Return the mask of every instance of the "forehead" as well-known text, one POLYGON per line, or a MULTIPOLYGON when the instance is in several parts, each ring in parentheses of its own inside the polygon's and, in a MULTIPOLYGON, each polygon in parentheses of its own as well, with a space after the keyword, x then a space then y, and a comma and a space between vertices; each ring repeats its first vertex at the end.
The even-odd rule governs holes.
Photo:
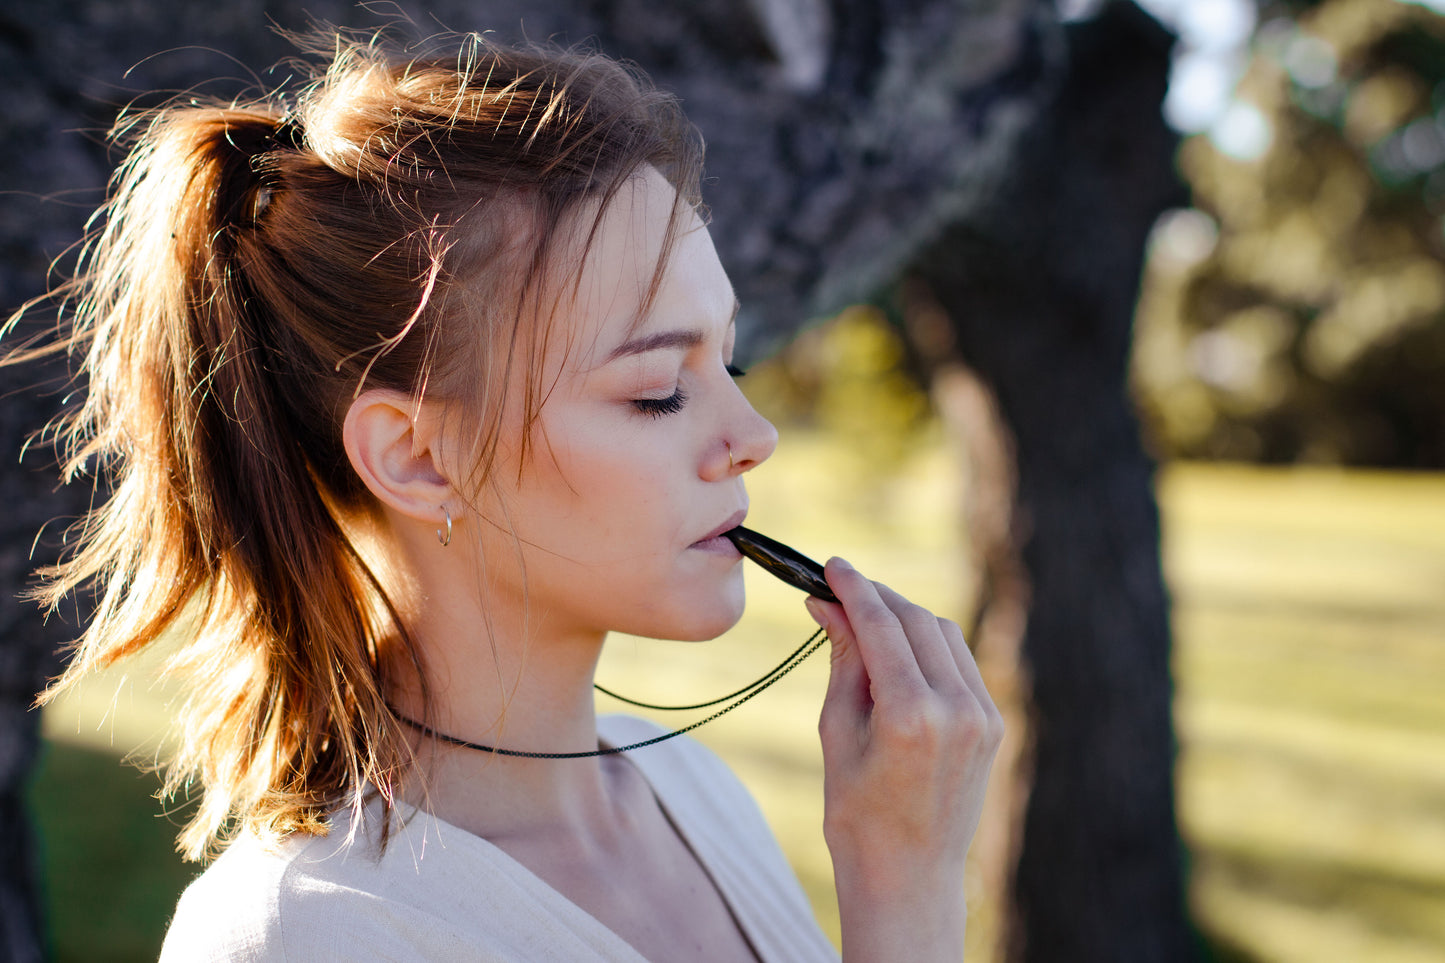
POLYGON ((679 207, 673 224, 676 192, 661 174, 648 168, 624 184, 598 218, 595 209, 579 219, 576 244, 588 246, 569 296, 560 300, 554 323, 571 328, 566 339, 581 367, 591 367, 605 360, 613 349, 631 337, 657 329, 677 327, 702 328, 730 320, 736 299, 704 223, 689 205, 679 207), (674 232, 668 245, 669 225, 674 232))

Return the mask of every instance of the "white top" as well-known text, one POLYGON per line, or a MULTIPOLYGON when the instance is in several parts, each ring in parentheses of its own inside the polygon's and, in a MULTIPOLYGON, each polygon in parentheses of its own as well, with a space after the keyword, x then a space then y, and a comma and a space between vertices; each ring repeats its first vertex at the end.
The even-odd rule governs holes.
MULTIPOLYGON (((348 846, 349 810, 336 816, 329 837, 294 835, 273 852, 252 835, 240 838, 183 893, 161 953, 161 963, 204 961, 499 961, 646 963, 627 942, 493 844, 430 815, 411 809, 381 855, 363 832, 348 846)), ((663 808, 714 883, 763 963, 835 963, 837 954, 818 927, 803 892, 748 791, 715 755, 685 735, 629 754, 663 808)), ((624 715, 599 721, 603 745, 624 745, 664 733, 653 723, 624 715)), ((366 813, 380 817, 379 802, 366 813)))

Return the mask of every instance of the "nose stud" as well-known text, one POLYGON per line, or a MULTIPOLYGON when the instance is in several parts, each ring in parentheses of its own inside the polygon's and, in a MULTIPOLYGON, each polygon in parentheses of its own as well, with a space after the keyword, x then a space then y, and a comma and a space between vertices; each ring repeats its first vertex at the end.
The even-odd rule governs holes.
POLYGON ((729 471, 734 470, 735 466, 734 457, 729 443, 725 441, 725 447, 726 445, 729 461, 729 471))

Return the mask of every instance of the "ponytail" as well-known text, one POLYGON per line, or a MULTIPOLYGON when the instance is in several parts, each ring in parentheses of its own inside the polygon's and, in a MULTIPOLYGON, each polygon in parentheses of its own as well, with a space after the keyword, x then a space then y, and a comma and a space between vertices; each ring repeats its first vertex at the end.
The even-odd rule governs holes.
POLYGON ((179 837, 182 853, 197 859, 243 828, 274 838, 293 832, 325 832, 329 813, 375 789, 389 804, 415 763, 410 741, 386 705, 395 670, 426 679, 403 618, 347 533, 376 519, 378 509, 348 461, 340 438, 344 412, 355 392, 372 385, 420 395, 425 384, 462 399, 461 417, 474 419, 473 481, 485 477, 497 439, 497 399, 507 378, 534 376, 522 387, 528 400, 546 397, 535 381, 543 329, 529 322, 518 299, 539 289, 563 218, 586 198, 607 198, 643 164, 667 174, 684 204, 695 203, 701 144, 672 101, 605 58, 546 50, 509 50, 465 37, 454 60, 389 61, 380 43, 331 38, 332 63, 284 109, 279 98, 250 104, 179 104, 129 120, 117 134, 132 144, 73 281, 56 292, 69 330, 57 348, 80 355, 87 398, 54 426, 69 480, 89 469, 111 494, 81 522, 75 553, 46 572, 36 598, 53 607, 76 590, 93 590, 99 603, 65 673, 40 698, 46 702, 87 674, 163 640, 176 648, 167 665, 189 683, 165 791, 201 785, 198 809, 179 837))
POLYGON ((283 188, 284 153, 296 153, 276 115, 233 108, 190 109, 157 115, 120 173, 104 231, 89 250, 71 342, 89 346, 82 369, 89 378, 88 400, 62 426, 71 477, 93 458, 106 468, 113 494, 86 522, 79 553, 49 574, 41 599, 52 606, 86 581, 105 587, 96 612, 66 672, 42 698, 50 699, 87 673, 151 644, 168 631, 186 634, 175 660, 190 679, 190 696, 165 791, 172 793, 197 774, 203 788, 196 814, 180 837, 183 853, 198 858, 235 812, 250 813, 253 826, 274 833, 319 828, 340 787, 390 786, 410 758, 384 703, 387 686, 379 646, 407 635, 315 484, 304 438, 318 433, 301 423, 278 380, 287 369, 283 318, 250 288, 248 265, 262 241, 271 195, 283 188))

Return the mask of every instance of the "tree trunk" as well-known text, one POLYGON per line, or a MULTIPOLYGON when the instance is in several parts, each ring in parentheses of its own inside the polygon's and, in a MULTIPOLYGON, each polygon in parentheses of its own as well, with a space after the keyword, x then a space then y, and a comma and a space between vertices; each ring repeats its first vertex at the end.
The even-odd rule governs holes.
POLYGON ((5 391, 0 406, 0 448, 9 464, 0 471, 0 504, 6 507, 0 519, 0 959, 14 963, 38 963, 46 954, 36 870, 36 850, 26 810, 26 788, 39 751, 40 713, 31 708, 36 694, 61 667, 60 649, 76 633, 76 621, 59 612, 47 621, 35 605, 17 597, 30 581, 32 568, 54 560, 59 533, 55 527, 37 541, 42 526, 61 515, 79 513, 84 501, 76 492, 56 493, 54 471, 37 471, 45 453, 33 451, 22 468, 14 460, 29 433, 46 421, 55 399, 5 391))
POLYGON ((1114 6, 1099 19, 1068 30, 1070 63, 1058 100, 1024 139, 1016 173, 985 216, 953 227, 912 266, 916 276, 952 321, 955 351, 993 390, 1016 450, 1018 538, 1031 601, 1021 653, 1028 723, 1020 782, 1026 795, 1005 945, 1009 961, 1187 961, 1194 953, 1184 894, 1181 849, 1174 814, 1174 767, 1168 607, 1159 564, 1159 528, 1151 477, 1126 389, 1132 312, 1147 232, 1160 211, 1181 199, 1170 166, 1175 144, 1160 118, 1168 39, 1136 9, 1114 6))

